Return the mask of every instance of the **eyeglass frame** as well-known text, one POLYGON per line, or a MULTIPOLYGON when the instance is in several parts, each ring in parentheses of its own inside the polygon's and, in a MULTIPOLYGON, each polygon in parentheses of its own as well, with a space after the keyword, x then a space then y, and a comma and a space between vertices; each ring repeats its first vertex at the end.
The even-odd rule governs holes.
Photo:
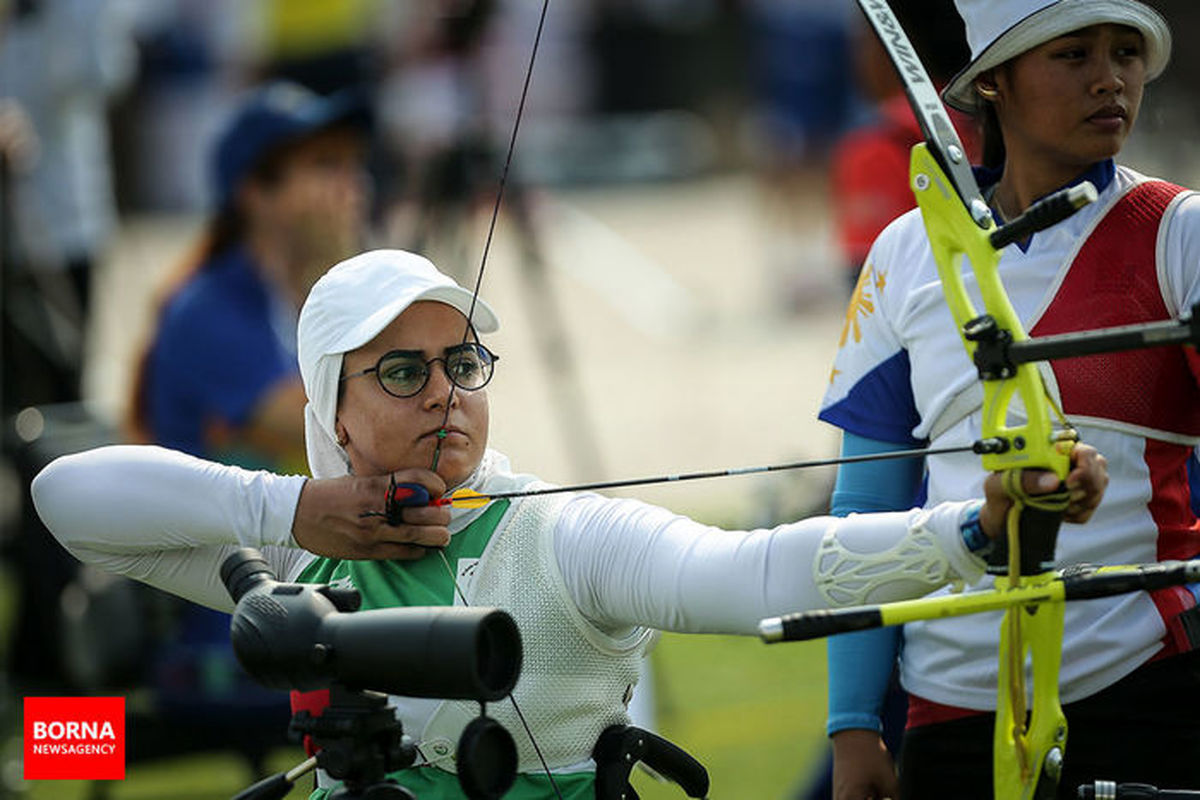
POLYGON ((417 396, 425 389, 433 372, 431 365, 436 362, 441 361, 443 372, 454 388, 464 391, 477 391, 488 385, 494 375, 495 365, 500 357, 480 342, 464 342, 442 350, 442 355, 424 361, 425 375, 421 384, 413 393, 401 395, 389 390, 379 372, 381 366, 385 360, 398 354, 417 354, 424 355, 424 351, 396 349, 390 350, 381 355, 374 366, 340 377, 339 385, 352 378, 375 373, 377 383, 384 392, 393 397, 404 399, 417 396), (474 387, 465 387, 458 383, 450 373, 447 360, 449 356, 465 349, 471 349, 482 352, 489 365, 488 376, 481 385, 474 387))

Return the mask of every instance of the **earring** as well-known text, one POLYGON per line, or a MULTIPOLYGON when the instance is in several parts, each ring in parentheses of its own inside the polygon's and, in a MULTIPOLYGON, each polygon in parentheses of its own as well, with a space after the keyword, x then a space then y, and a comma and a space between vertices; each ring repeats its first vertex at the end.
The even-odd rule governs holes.
POLYGON ((990 100, 995 100, 999 94, 998 89, 993 85, 978 83, 975 86, 976 92, 985 99, 990 100))
POLYGON ((337 445, 344 448, 348 442, 348 437, 344 433, 337 436, 336 441, 337 445))

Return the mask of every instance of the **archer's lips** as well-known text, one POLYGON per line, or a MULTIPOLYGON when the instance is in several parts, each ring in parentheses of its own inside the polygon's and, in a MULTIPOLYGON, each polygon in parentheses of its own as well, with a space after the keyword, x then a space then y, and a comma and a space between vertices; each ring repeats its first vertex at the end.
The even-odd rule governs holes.
POLYGON ((1109 105, 1097 111, 1087 118, 1090 123, 1106 128, 1118 128, 1122 126, 1126 123, 1128 117, 1128 113, 1124 107, 1119 105, 1109 105))
POLYGON ((468 438, 464 432, 456 427, 452 426, 446 426, 433 429, 421 435, 420 439, 439 438, 447 439, 456 438, 468 438), (438 437, 439 435, 444 430, 446 435, 438 437))

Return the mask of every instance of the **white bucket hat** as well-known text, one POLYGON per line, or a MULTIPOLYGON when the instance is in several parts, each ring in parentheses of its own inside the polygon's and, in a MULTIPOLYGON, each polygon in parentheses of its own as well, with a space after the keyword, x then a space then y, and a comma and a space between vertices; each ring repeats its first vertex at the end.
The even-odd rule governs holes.
POLYGON ((498 317, 484 301, 473 298, 472 294, 436 268, 432 262, 416 254, 399 250, 374 250, 357 255, 334 266, 314 284, 302 308, 298 324, 297 341, 300 370, 308 402, 305 409, 306 448, 311 474, 316 478, 338 477, 349 473, 349 459, 336 441, 335 422, 343 355, 368 343, 409 306, 421 300, 445 303, 471 318, 472 325, 479 333, 491 333, 499 329, 498 317))
POLYGON ((967 40, 971 50, 971 61, 944 89, 943 98, 949 105, 967 112, 978 111, 981 102, 972 83, 982 73, 1059 36, 1093 25, 1111 23, 1133 27, 1142 33, 1145 44, 1146 80, 1152 80, 1163 72, 1169 59, 1171 48, 1171 33, 1166 21, 1154 10, 1135 0, 954 0, 959 12, 965 23, 967 40))

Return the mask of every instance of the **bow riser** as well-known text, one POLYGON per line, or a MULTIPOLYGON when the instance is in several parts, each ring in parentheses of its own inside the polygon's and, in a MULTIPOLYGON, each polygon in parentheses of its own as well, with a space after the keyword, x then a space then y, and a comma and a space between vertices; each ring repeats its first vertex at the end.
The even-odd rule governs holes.
MULTIPOLYGON (((982 465, 988 472, 1036 468, 1052 470, 1064 481, 1070 468, 1070 448, 1059 446, 1053 431, 1044 383, 1034 364, 990 364, 986 370, 976 356, 984 337, 1005 337, 1014 342, 1028 338, 999 278, 1000 253, 988 238, 995 229, 993 221, 983 228, 974 221, 926 144, 913 147, 910 176, 947 301, 968 355, 979 365, 984 394, 981 439, 998 443, 996 450, 982 455, 982 465), (970 262, 988 318, 986 325, 968 293, 963 278, 963 259, 970 262), (1009 413, 1019 397, 1024 423, 1008 424, 1009 413)), ((1066 734, 1066 722, 1059 702, 1058 685, 1064 610, 1062 602, 1007 608, 1001 626, 999 679, 993 754, 996 800, 1034 800, 1054 791, 1066 734), (1026 721, 1025 659, 1032 658, 1034 681, 1034 707, 1026 721), (1044 768, 1051 773, 1048 780, 1040 780, 1044 768)), ((1002 579, 1001 587, 1021 587, 1019 510, 1014 506, 1008 527, 1009 577, 1002 579)), ((1024 577, 1035 586, 1053 581, 1053 572, 1024 577)))
MULTIPOLYGON (((969 260, 986 309, 999 330, 1008 332, 1014 342, 1028 339, 999 278, 1000 254, 987 239, 996 226, 981 227, 972 219, 925 143, 916 145, 911 153, 911 184, 920 209, 948 305, 970 358, 974 359, 979 343, 968 336, 967 327, 982 316, 972 301, 962 278, 963 259, 969 260)), ((983 467, 989 471, 1023 468, 1050 469, 1064 480, 1069 470, 1069 453, 1056 444, 1042 376, 1032 364, 1012 365, 1010 377, 983 380, 983 439, 998 438, 1007 444, 1003 451, 982 454, 983 467), (1008 418, 1015 397, 1020 397, 1025 423, 1009 425, 1008 418)))

